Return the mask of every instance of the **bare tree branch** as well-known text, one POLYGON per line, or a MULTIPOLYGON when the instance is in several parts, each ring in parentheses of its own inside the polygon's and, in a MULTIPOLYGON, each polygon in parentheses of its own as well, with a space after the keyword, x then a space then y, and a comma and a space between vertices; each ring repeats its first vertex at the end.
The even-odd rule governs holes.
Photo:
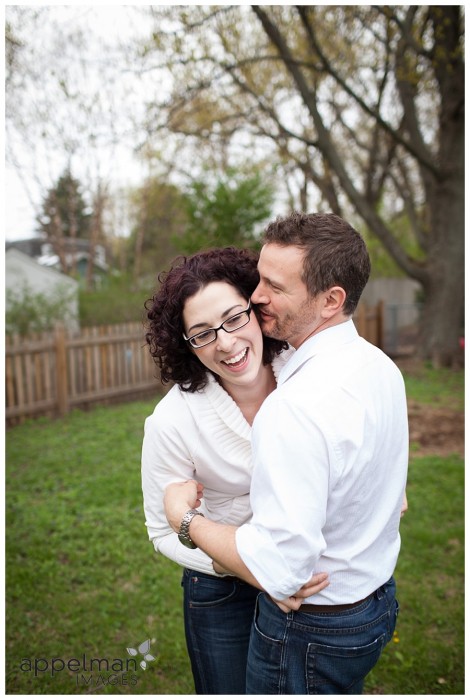
POLYGON ((386 131, 393 135, 394 139, 413 154, 422 164, 426 168, 435 175, 439 174, 426 149, 421 142, 418 149, 416 144, 405 139, 383 119, 379 113, 368 105, 349 85, 339 74, 328 60, 322 51, 316 39, 314 31, 308 18, 308 7, 304 6, 297 6, 297 10, 301 18, 312 46, 321 58, 325 69, 357 104, 368 114, 386 131))
POLYGON ((376 212, 359 192, 353 183, 346 170, 342 160, 331 139, 318 110, 314 93, 309 88, 301 71, 290 60, 290 51, 284 39, 276 26, 272 23, 267 14, 260 6, 252 6, 253 11, 258 16, 267 35, 278 50, 281 57, 286 60, 286 64, 312 117, 318 136, 318 147, 322 152, 341 182, 342 187, 361 215, 380 239, 385 247, 402 268, 411 276, 417 279, 426 280, 428 274, 425 268, 417 262, 410 259, 376 212))

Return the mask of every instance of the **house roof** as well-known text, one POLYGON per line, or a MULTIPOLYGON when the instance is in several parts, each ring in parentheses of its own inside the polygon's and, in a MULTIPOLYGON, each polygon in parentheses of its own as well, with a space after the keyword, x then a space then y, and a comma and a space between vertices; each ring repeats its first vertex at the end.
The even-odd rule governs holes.
POLYGON ((6 250, 16 249, 29 256, 33 258, 40 256, 42 251, 42 246, 44 242, 43 238, 37 237, 32 238, 15 240, 13 241, 6 241, 6 250))
MULTIPOLYGON (((42 266, 49 267, 60 266, 59 256, 54 251, 51 243, 41 237, 24 239, 6 242, 6 250, 16 249, 36 260, 42 266)), ((71 265, 73 261, 77 262, 89 258, 90 245, 90 241, 86 239, 64 237, 61 241, 67 264, 71 265)), ((102 244, 98 244, 95 248, 95 252, 93 262, 94 267, 106 272, 110 266, 105 262, 106 249, 102 244)))
POLYGON ((56 269, 41 265, 28 255, 15 248, 10 248, 6 251, 5 258, 6 284, 8 288, 8 281, 15 275, 26 276, 29 280, 35 275, 39 275, 44 279, 47 277, 51 284, 55 284, 59 283, 68 285, 69 287, 78 288, 79 284, 78 281, 69 276, 64 274, 56 269))

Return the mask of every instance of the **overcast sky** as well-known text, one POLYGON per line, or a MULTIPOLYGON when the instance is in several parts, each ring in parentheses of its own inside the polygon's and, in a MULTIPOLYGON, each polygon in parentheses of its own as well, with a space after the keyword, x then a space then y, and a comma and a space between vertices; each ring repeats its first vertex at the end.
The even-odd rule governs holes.
MULTIPOLYGON (((41 182, 46 189, 53 185, 61 173, 53 171, 54 155, 48 151, 42 159, 32 152, 31 147, 15 138, 15 154, 21 165, 20 172, 9 163, 5 165, 4 180, 4 227, 6 240, 11 240, 30 237, 35 234, 35 208, 30 200, 33 199, 36 207, 42 198, 37 184, 38 170, 43 162, 45 168, 44 175, 40 173, 41 182), (35 178, 31 176, 33 170, 35 178)), ((74 3, 65 6, 58 3, 30 3, 28 7, 46 6, 50 8, 51 18, 64 25, 64 34, 67 28, 82 26, 87 32, 92 32, 97 38, 94 44, 94 56, 87 56, 96 66, 95 79, 97 83, 102 78, 99 71, 100 59, 109 58, 109 45, 148 31, 148 21, 144 21, 137 10, 148 3, 134 3, 130 6, 121 4, 91 6, 74 3)), ((101 154, 105 178, 117 187, 136 184, 140 178, 141 168, 133 157, 131 145, 123 144, 101 154)), ((25 32, 24 40, 34 42, 42 50, 47 51, 50 44, 49 37, 51 27, 46 24, 41 25, 35 36, 25 32)), ((2 7, 3 19, 11 17, 9 10, 2 7)), ((80 172, 72 172, 76 177, 80 178, 80 172)))

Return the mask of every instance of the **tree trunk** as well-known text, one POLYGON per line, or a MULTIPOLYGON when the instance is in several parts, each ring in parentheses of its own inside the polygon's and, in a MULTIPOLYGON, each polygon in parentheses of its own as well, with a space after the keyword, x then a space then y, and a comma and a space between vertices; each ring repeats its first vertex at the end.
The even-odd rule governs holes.
POLYGON ((463 334, 463 325, 464 307, 461 282, 457 277, 448 279, 442 284, 446 260, 435 273, 435 276, 431 275, 429 283, 424 289, 425 299, 420 322, 417 354, 424 359, 430 359, 434 367, 457 367, 463 365, 463 353, 459 344, 460 338, 463 334), (455 302, 461 297, 461 303, 455 302))
POLYGON ((92 291, 94 287, 94 275, 95 255, 96 247, 101 229, 101 204, 95 200, 95 210, 94 210, 91 223, 90 236, 89 256, 87 261, 86 276, 86 291, 92 291))
POLYGON ((461 138, 455 140, 454 149, 456 156, 451 163, 452 175, 436 187, 434 201, 429 203, 431 214, 431 232, 432 248, 429 252, 427 264, 428 276, 423 285, 425 296, 420 328, 419 354, 423 357, 430 359, 435 366, 456 366, 461 365, 464 357, 458 341, 464 332, 464 286, 465 282, 464 237, 464 208, 465 196, 463 171, 464 167, 464 131, 462 123, 461 138))
POLYGON ((144 227, 144 222, 140 222, 137 232, 135 242, 135 248, 134 265, 133 276, 135 281, 138 281, 140 277, 142 266, 142 255, 144 239, 145 232, 144 227))
POLYGON ((51 227, 52 235, 49 235, 48 240, 52 244, 53 252, 58 256, 61 270, 65 274, 69 274, 69 267, 67 263, 63 230, 63 226, 61 218, 58 212, 56 211, 53 216, 51 227))
POLYGON ((457 60, 456 37, 452 29, 456 23, 451 21, 458 8, 446 7, 431 10, 436 14, 436 32, 441 32, 441 27, 448 28, 442 37, 442 45, 447 49, 435 54, 437 63, 436 74, 440 83, 442 97, 439 116, 440 136, 438 158, 440 176, 427 194, 430 228, 430 246, 427 258, 428 278, 424 286, 425 302, 422 319, 420 353, 431 360, 435 366, 454 366, 462 363, 464 355, 458 343, 464 328, 464 276, 465 188, 464 184, 465 166, 465 127, 463 81, 463 63, 457 60))
POLYGON ((93 213, 91 221, 89 255, 87 263, 86 278, 86 290, 91 291, 94 287, 94 274, 96 251, 97 246, 103 235, 103 212, 105 207, 106 195, 100 182, 98 183, 97 190, 93 202, 93 213))

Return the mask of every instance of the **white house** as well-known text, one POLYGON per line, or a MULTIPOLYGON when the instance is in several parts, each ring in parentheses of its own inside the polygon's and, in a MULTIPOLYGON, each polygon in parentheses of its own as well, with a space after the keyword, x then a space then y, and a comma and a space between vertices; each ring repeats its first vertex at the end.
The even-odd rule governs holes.
MULTIPOLYGON (((31 257, 43 266, 62 271, 60 260, 51 243, 40 237, 7 241, 6 250, 14 248, 31 257)), ((91 244, 89 240, 85 239, 64 237, 61 242, 65 262, 69 270, 74 269, 80 283, 84 284, 85 279, 87 278, 91 244)), ((99 244, 93 247, 93 279, 95 284, 98 288, 110 268, 106 261, 106 248, 99 244)))
POLYGON ((48 268, 41 265, 29 256, 14 248, 9 248, 5 254, 5 277, 6 291, 5 298, 6 310, 8 310, 9 299, 12 297, 19 301, 27 291, 32 294, 40 293, 53 300, 63 298, 65 307, 64 324, 71 330, 77 330, 79 326, 79 302, 78 297, 79 283, 71 277, 65 275, 53 268, 48 268))

